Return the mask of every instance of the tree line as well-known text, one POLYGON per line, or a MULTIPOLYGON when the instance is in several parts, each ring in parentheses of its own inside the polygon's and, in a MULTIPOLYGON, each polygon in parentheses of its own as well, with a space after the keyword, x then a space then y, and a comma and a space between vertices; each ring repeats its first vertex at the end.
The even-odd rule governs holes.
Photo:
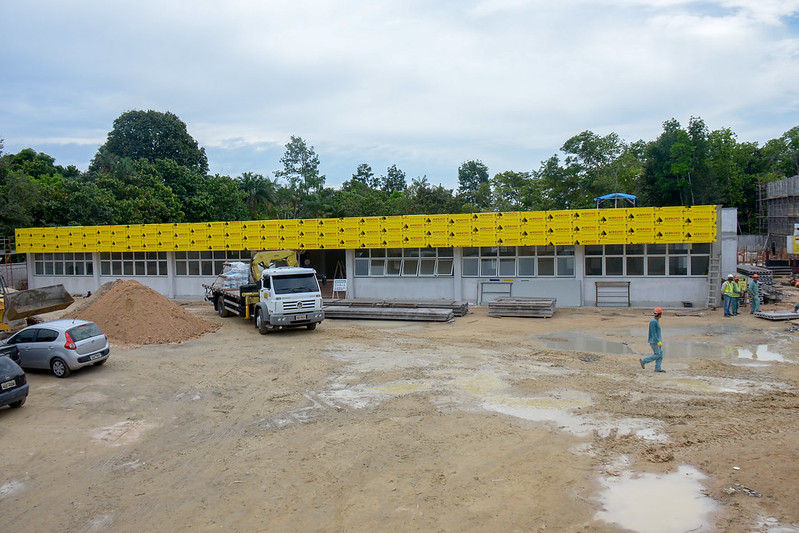
POLYGON ((272 177, 249 171, 235 177, 209 173, 207 156, 176 114, 151 111, 126 111, 115 120, 105 143, 99 148, 85 173, 73 166, 61 167, 49 155, 27 148, 15 154, 4 153, 0 138, 0 231, 7 235, 20 227, 191 222, 296 218, 312 218, 591 208, 595 197, 615 191, 637 195, 641 206, 683 206, 713 204, 738 207, 741 230, 746 233, 758 232, 759 190, 767 182, 799 174, 799 125, 760 146, 755 142, 741 142, 729 128, 710 131, 701 118, 692 117, 685 128, 674 118, 663 123, 663 132, 653 141, 625 142, 614 132, 603 137, 587 130, 568 139, 557 153, 541 163, 537 170, 506 170, 490 176, 488 167, 478 159, 464 162, 458 169, 458 189, 431 184, 426 175, 410 179, 395 163, 378 176, 367 163, 361 163, 339 189, 326 188, 317 153, 302 137, 292 136, 280 161, 282 166, 272 177))

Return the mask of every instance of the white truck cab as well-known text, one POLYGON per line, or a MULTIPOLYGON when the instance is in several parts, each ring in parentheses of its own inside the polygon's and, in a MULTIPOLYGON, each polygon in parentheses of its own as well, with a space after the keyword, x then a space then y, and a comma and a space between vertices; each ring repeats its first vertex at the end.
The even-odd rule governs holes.
POLYGON ((311 268, 291 267, 282 266, 265 268, 261 271, 261 277, 258 284, 259 300, 254 309, 255 325, 262 334, 272 329, 305 326, 309 329, 314 329, 324 318, 322 298, 315 271, 311 268))

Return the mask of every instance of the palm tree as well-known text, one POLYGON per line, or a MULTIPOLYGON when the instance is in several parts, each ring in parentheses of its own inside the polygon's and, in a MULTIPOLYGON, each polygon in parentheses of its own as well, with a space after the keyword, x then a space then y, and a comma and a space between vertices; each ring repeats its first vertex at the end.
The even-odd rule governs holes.
POLYGON ((276 180, 274 181, 261 175, 250 172, 245 172, 238 178, 239 186, 246 194, 245 203, 252 219, 259 219, 270 207, 274 205, 277 198, 277 187, 276 180))

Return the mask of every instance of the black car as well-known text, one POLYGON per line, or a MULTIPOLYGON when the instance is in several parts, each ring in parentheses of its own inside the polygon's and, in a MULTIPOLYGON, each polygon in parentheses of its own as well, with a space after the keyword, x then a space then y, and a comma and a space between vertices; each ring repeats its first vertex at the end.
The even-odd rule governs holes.
POLYGON ((0 407, 7 405, 13 408, 19 408, 24 404, 28 395, 29 389, 24 371, 13 360, 8 357, 0 357, 0 407))
POLYGON ((19 354, 19 350, 17 346, 13 345, 8 345, 0 344, 0 357, 8 357, 12 360, 18 365, 21 365, 21 360, 19 354))

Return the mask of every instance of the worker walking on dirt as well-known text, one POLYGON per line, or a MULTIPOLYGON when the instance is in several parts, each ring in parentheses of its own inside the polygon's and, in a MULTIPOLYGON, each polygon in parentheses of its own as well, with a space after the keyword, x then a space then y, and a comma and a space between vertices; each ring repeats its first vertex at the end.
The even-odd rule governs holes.
POLYGON ((724 316, 727 317, 732 316, 732 296, 737 289, 737 286, 734 282, 734 278, 733 274, 729 274, 726 281, 722 284, 721 290, 723 298, 724 304, 724 316))
POLYGON ((758 274, 753 274, 751 283, 749 283, 748 288, 748 292, 750 296, 750 315, 756 312, 760 312, 760 308, 759 285, 758 281, 759 277, 758 274))
POLYGON ((639 359, 642 369, 645 368, 645 364, 654 361, 655 363, 655 372, 666 372, 661 367, 663 357, 663 353, 661 331, 659 320, 662 314, 662 308, 657 307, 653 310, 654 315, 649 324, 648 341, 654 353, 647 357, 639 359))

